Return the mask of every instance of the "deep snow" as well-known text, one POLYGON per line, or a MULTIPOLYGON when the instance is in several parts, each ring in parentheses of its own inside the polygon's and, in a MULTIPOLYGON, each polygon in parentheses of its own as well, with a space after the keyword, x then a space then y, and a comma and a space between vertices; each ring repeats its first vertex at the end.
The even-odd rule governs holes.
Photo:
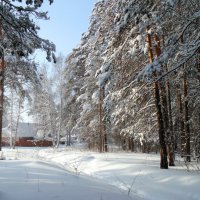
POLYGON ((97 181, 75 176, 58 167, 52 166, 48 163, 38 161, 16 160, 7 160, 0 162, 0 168, 1 172, 0 180, 1 178, 0 187, 0 199, 3 200, 51 200, 55 199, 60 200, 67 200, 65 199, 74 200, 98 200, 102 199, 115 200, 128 200, 128 197, 119 193, 114 187, 108 186, 105 187, 105 185, 97 181))
POLYGON ((22 172, 17 172, 17 177, 11 181, 13 184, 8 181, 1 181, 0 186, 0 199, 5 200, 19 200, 15 198, 1 198, 3 187, 4 193, 9 193, 10 189, 14 196, 19 190, 15 185, 19 186, 16 181, 19 179, 26 185, 32 183, 32 190, 27 190, 27 194, 33 194, 34 199, 43 200, 42 193, 49 195, 47 200, 56 199, 66 199, 66 195, 68 200, 87 200, 92 199, 103 200, 132 199, 136 200, 140 199, 149 200, 189 200, 200 200, 200 192, 199 188, 200 182, 200 177, 199 164, 195 161, 187 166, 181 159, 176 162, 176 167, 171 167, 167 170, 159 169, 159 155, 154 154, 126 153, 104 153, 100 154, 95 152, 65 149, 20 149, 14 150, 3 149, 4 156, 9 160, 0 162, 1 171, 7 172, 0 176, 0 179, 7 180, 11 176, 10 170, 15 167, 22 172), (30 172, 30 170, 35 169, 35 172, 30 172), (10 168, 6 167, 9 163, 10 168), (42 195, 40 198, 36 195, 42 195), (34 173, 36 177, 32 177, 34 173))

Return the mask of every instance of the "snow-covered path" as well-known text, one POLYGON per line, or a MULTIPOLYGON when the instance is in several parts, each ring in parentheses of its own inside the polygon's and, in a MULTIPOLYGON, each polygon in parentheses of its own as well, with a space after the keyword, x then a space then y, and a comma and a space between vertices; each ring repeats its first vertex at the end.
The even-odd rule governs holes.
POLYGON ((73 175, 62 169, 44 162, 37 161, 31 160, 0 160, 0 200, 67 200, 65 199, 74 200, 127 200, 130 198, 126 195, 124 195, 117 191, 114 187, 103 184, 95 180, 73 175))

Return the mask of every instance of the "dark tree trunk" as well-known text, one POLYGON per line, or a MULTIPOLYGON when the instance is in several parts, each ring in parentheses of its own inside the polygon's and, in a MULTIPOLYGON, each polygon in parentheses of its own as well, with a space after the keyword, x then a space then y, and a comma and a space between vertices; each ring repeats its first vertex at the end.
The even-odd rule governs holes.
MULTIPOLYGON (((102 122, 103 118, 102 120, 103 117, 102 114, 103 116, 102 111, 102 106, 101 99, 100 97, 99 108, 99 152, 103 152, 103 141, 102 137, 103 139, 103 133, 102 122)), ((98 95, 101 95, 101 88, 100 90, 100 94, 98 95)))
POLYGON ((200 83, 200 48, 199 48, 197 56, 197 65, 198 75, 198 79, 200 83))
POLYGON ((0 61, 0 78, 1 76, 0 83, 0 152, 2 148, 2 132, 3 116, 3 107, 4 91, 4 69, 5 65, 3 57, 2 57, 0 61))
MULTIPOLYGON (((170 84, 168 80, 167 79, 166 86, 166 98, 167 104, 168 120, 168 127, 169 135, 168 135, 170 143, 168 143, 168 152, 169 166, 175 166, 175 161, 174 163, 175 157, 175 152, 174 154, 175 148, 175 138, 173 126, 172 112, 171 103, 171 97, 170 84)), ((165 39, 163 34, 162 36, 162 42, 164 48, 165 46, 165 39)), ((165 68, 167 72, 168 70, 167 64, 166 63, 165 68)))
POLYGON ((177 99, 178 115, 179 128, 180 134, 179 132, 180 136, 180 140, 181 156, 183 156, 185 152, 185 134, 184 127, 183 112, 182 100, 181 95, 179 91, 178 85, 176 85, 176 92, 175 90, 177 99))
MULTIPOLYGON (((172 116, 171 119, 171 124, 170 121, 171 106, 170 89, 169 83, 168 81, 166 82, 164 78, 163 78, 161 83, 159 84, 160 88, 161 105, 163 120, 164 128, 165 132, 165 136, 167 141, 168 152, 169 166, 174 166, 174 156, 173 139, 172 120, 172 116)), ((159 57, 161 53, 161 44, 160 39, 156 33, 155 35, 155 44, 156 56, 159 57)), ((164 45, 164 37, 162 37, 163 39, 163 47, 164 45)), ((162 71, 164 71, 167 67, 166 65, 164 70, 163 68, 162 71)))
POLYGON ((104 128, 104 151, 107 152, 108 152, 108 143, 106 131, 106 128, 104 128))
POLYGON ((102 125, 103 121, 102 123, 103 120, 103 116, 102 105, 101 95, 102 91, 101 90, 103 89, 100 88, 100 94, 98 95, 100 95, 99 110, 99 152, 103 152, 103 129, 102 125))
MULTIPOLYGON (((161 104, 160 94, 159 87, 159 83, 158 81, 154 83, 155 100, 155 104, 157 112, 158 130, 159 134, 160 150, 161 161, 160 162, 160 168, 164 169, 168 169, 167 151, 165 140, 165 133, 163 120, 161 104)), ((150 34, 148 34, 147 35, 147 44, 148 50, 149 62, 152 63, 153 61, 152 43, 150 34)), ((147 33, 148 33, 149 27, 147 29, 147 33)), ((156 49, 156 51, 161 51, 158 49, 156 49)), ((161 52, 155 52, 158 54, 161 52)))
MULTIPOLYGON (((168 111, 167 98, 166 94, 165 81, 163 78, 161 83, 160 81, 158 84, 158 91, 157 98, 160 97, 159 103, 157 106, 159 110, 160 113, 158 114, 161 121, 160 122, 162 135, 161 135, 163 142, 166 144, 162 144, 163 148, 162 152, 163 154, 167 154, 167 152, 166 141, 167 140, 168 151, 170 148, 171 143, 170 138, 169 124, 168 111), (159 92, 160 90, 160 94, 159 92)), ((156 56, 159 57, 161 53, 160 39, 159 38, 157 34, 155 34, 155 46, 156 56)), ((162 159, 161 161, 164 168, 165 168, 166 163, 167 165, 169 164, 164 162, 165 157, 162 162, 162 159)), ((168 155, 168 156, 170 155, 170 159, 169 160, 171 159, 171 154, 169 154, 168 155)))
MULTIPOLYGON (((0 49, 0 152, 2 149, 2 132, 3 116, 3 107, 4 91, 4 73, 5 69, 4 54, 3 49, 0 49)), ((4 37, 3 36, 2 27, 1 27, 2 25, 0 20, 0 22, 0 38, 4 37)))
MULTIPOLYGON (((168 134, 167 132, 168 140, 168 152, 169 166, 175 166, 174 159, 175 161, 175 152, 174 154, 175 146, 175 137, 173 129, 172 111, 171 104, 171 95, 170 86, 170 82, 167 80, 165 84, 166 92, 165 90, 166 105, 165 112, 167 115, 167 128, 168 134)), ((162 37, 163 47, 165 46, 165 39, 163 35, 162 37)), ((159 39, 160 38, 156 37, 156 44, 160 44, 159 39)), ((166 64, 164 70, 166 70, 167 72, 168 68, 166 64)), ((157 47, 160 48, 160 46, 157 47)))
POLYGON ((189 112, 187 96, 187 84, 186 73, 184 74, 183 83, 183 87, 184 103, 184 122, 185 128, 184 126, 185 130, 185 139, 186 143, 185 147, 186 159, 189 163, 191 161, 190 150, 190 135, 189 118, 189 112))
POLYGON ((104 118, 103 99, 104 101, 105 95, 104 87, 100 87, 100 91, 99 98, 100 102, 99 103, 99 135, 100 139, 99 150, 101 152, 107 152, 108 150, 108 144, 106 130, 106 122, 104 118))
POLYGON ((134 150, 134 141, 133 137, 129 137, 129 149, 132 153, 134 150))
POLYGON ((170 85, 168 81, 167 82, 166 88, 167 94, 168 108, 169 120, 169 124, 170 136, 169 136, 171 140, 170 143, 168 151, 170 152, 168 152, 169 162, 169 166, 175 166, 175 162, 174 161, 175 157, 174 150, 175 145, 174 142, 175 144, 174 133, 173 126, 172 115, 171 100, 171 98, 170 85))
POLYGON ((160 163, 160 168, 164 169, 168 169, 167 152, 167 150, 165 140, 165 135, 163 119, 162 115, 161 106, 159 90, 158 83, 157 81, 155 84, 155 98, 157 114, 158 125, 159 133, 160 149, 161 162, 160 163))

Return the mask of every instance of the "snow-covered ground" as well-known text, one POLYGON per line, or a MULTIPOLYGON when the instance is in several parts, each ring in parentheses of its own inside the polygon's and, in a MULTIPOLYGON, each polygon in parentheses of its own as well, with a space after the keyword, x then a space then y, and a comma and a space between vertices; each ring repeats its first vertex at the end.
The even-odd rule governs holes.
POLYGON ((0 199, 3 200, 55 200, 53 199, 62 200, 67 200, 65 199, 74 200, 98 200, 102 199, 121 200, 128 200, 127 196, 119 193, 114 187, 108 186, 104 187, 104 184, 97 181, 81 177, 77 177, 72 175, 64 170, 58 167, 53 166, 48 163, 38 161, 18 160, 8 160, 0 162, 1 178, 0 187, 0 199))
MULTIPOLYGON (((0 199, 5 200, 16 200, 15 193, 19 193, 19 187, 28 186, 25 195, 33 196, 32 199, 43 200, 43 196, 48 195, 44 199, 50 200, 53 199, 66 199, 67 196, 69 200, 87 200, 92 199, 103 200, 132 199, 137 200, 141 199, 148 200, 200 200, 200 165, 195 161, 187 166, 181 161, 177 161, 175 167, 171 167, 167 170, 159 169, 159 155, 153 154, 117 153, 100 153, 68 149, 20 149, 15 150, 3 149, 3 155, 7 159, 0 162, 0 168, 1 172, 0 179, 2 179, 0 183, 0 199), (10 191, 12 191, 14 196, 11 196, 10 191), (3 194, 9 194, 6 198, 3 194)), ((22 200, 24 198, 18 198, 22 200)))

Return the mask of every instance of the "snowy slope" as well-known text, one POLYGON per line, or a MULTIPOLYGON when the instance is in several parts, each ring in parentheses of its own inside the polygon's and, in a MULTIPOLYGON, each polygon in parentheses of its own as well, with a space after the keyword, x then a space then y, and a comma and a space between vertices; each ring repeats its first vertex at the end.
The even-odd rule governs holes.
POLYGON ((47 163, 36 161, 13 161, 0 161, 0 169, 2 173, 1 177, 0 188, 0 200, 51 200, 53 199, 64 200, 68 199, 73 200, 78 200, 80 199, 91 200, 107 199, 112 200, 128 200, 128 197, 119 193, 117 190, 110 186, 103 187, 105 185, 101 183, 94 180, 90 180, 74 176, 68 173, 62 169, 51 165, 47 163))
MULTIPOLYGON (((56 150, 54 149, 24 150, 19 149, 15 157, 32 158, 50 162, 66 170, 76 177, 86 178, 90 177, 91 180, 98 179, 107 189, 107 184, 112 185, 119 189, 120 193, 122 193, 128 198, 134 199, 155 200, 189 200, 196 200, 200 199, 200 192, 199 188, 200 182, 200 176, 199 165, 194 161, 189 167, 189 172, 183 162, 176 162, 177 166, 166 170, 159 169, 159 155, 145 154, 123 153, 105 153, 101 154, 93 152, 76 151, 72 151, 61 149, 56 150)), ((13 156, 13 153, 9 154, 13 156)))

